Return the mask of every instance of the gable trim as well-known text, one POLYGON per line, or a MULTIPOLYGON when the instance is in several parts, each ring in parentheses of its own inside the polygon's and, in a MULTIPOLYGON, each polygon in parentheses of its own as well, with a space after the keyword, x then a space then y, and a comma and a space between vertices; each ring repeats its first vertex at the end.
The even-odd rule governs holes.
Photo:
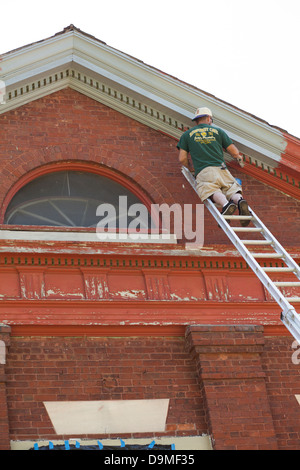
POLYGON ((67 87, 72 88, 104 104, 121 113, 169 136, 178 139, 185 128, 191 127, 194 110, 199 104, 210 107, 214 113, 216 125, 224 129, 229 135, 242 153, 270 168, 279 168, 283 171, 300 174, 299 154, 300 140, 256 117, 223 101, 216 97, 148 65, 137 59, 113 48, 94 37, 71 25, 61 32, 49 38, 3 55, 1 64, 2 68, 2 78, 6 85, 8 101, 0 106, 1 114, 49 94, 67 87))
POLYGON ((295 199, 300 200, 300 179, 296 177, 291 175, 282 169, 275 169, 263 164, 260 162, 245 155, 243 155, 243 159, 247 164, 242 168, 238 166, 235 162, 231 161, 227 162, 228 166, 237 169, 243 174, 247 174, 267 185, 292 197, 295 199))

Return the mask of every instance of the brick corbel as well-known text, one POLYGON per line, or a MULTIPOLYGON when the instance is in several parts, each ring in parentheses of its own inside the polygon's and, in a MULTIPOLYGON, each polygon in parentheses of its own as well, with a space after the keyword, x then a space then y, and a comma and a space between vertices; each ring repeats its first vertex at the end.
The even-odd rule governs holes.
POLYGON ((6 374, 5 370, 6 360, 6 355, 10 342, 10 334, 11 330, 9 326, 0 324, 0 450, 10 450, 9 426, 8 415, 7 399, 6 388, 6 374))
POLYGON ((205 402, 207 423, 214 449, 219 450, 268 450, 277 450, 277 444, 265 381, 265 374, 262 367, 261 358, 264 346, 263 326, 242 326, 189 326, 186 331, 186 343, 190 353, 195 360, 205 402))

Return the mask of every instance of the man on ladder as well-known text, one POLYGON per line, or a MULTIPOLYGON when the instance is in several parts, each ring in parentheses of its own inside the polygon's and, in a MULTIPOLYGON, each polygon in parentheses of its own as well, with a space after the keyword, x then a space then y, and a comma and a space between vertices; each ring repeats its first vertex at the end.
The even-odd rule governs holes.
POLYGON ((237 149, 227 135, 222 129, 212 126, 212 112, 207 108, 198 108, 194 118, 197 125, 183 134, 178 144, 179 151, 179 160, 182 165, 182 173, 200 197, 207 208, 261 282, 282 309, 281 320, 289 330, 300 345, 300 316, 296 311, 293 304, 300 303, 300 296, 289 297, 279 289, 285 287, 300 287, 300 267, 263 223, 243 198, 241 192, 241 187, 226 168, 223 155, 223 148, 242 165, 242 160, 237 149), (293 273, 296 277, 296 281, 283 280, 277 281, 272 280, 267 273, 272 273, 276 275, 282 273, 293 273), (270 267, 262 266, 256 260, 260 258, 281 260, 282 266, 270 267), (239 238, 236 232, 257 232, 262 239, 251 239, 247 240, 239 238), (250 252, 246 246, 269 246, 273 252, 250 252), (190 153, 194 165, 196 181, 189 170, 188 153, 190 153), (229 226, 230 219, 239 219, 242 227, 229 226), (223 206, 220 214, 214 203, 223 206), (240 215, 232 215, 235 211, 238 205, 240 215), (248 227, 250 220, 255 227, 248 227))
MULTIPOLYGON (((193 120, 197 125, 183 133, 177 146, 179 150, 179 160, 182 165, 189 169, 188 153, 190 153, 194 168, 197 187, 197 192, 202 201, 204 201, 209 198, 216 204, 222 207, 221 215, 232 215, 238 207, 240 215, 247 216, 251 215, 246 201, 242 195, 242 188, 231 174, 227 168, 224 159, 223 148, 243 166, 243 161, 237 148, 224 130, 215 126, 212 126, 213 120, 212 112, 209 108, 203 107, 197 109, 193 120)), ((248 220, 240 220, 241 226, 246 226, 251 222, 248 220)))

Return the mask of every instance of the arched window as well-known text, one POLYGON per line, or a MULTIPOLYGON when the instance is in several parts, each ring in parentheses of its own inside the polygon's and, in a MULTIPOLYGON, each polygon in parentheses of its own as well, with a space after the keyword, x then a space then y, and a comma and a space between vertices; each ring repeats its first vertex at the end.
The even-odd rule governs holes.
MULTIPOLYGON (((79 171, 59 171, 46 174, 35 179, 21 188, 12 199, 6 211, 4 223, 11 225, 27 225, 66 227, 96 227, 101 219, 101 214, 106 217, 107 226, 110 226, 109 214, 103 210, 109 206, 115 208, 115 218, 116 228, 127 228, 136 216, 127 210, 136 203, 141 207, 142 202, 136 195, 116 181, 99 174, 79 171), (99 211, 99 206, 104 209, 99 211)), ((138 221, 141 229, 149 229, 151 225, 151 218, 146 206, 139 216, 138 221)))

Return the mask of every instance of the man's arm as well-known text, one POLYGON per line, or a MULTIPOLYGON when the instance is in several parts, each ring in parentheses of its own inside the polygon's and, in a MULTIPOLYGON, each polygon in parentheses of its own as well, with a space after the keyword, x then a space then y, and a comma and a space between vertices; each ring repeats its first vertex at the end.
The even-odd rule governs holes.
POLYGON ((188 152, 182 149, 179 149, 179 162, 184 166, 189 169, 188 154, 188 152))
POLYGON ((241 167, 245 166, 244 165, 243 159, 239 152, 239 151, 235 145, 233 143, 226 148, 226 150, 233 158, 237 159, 237 160, 241 167))

